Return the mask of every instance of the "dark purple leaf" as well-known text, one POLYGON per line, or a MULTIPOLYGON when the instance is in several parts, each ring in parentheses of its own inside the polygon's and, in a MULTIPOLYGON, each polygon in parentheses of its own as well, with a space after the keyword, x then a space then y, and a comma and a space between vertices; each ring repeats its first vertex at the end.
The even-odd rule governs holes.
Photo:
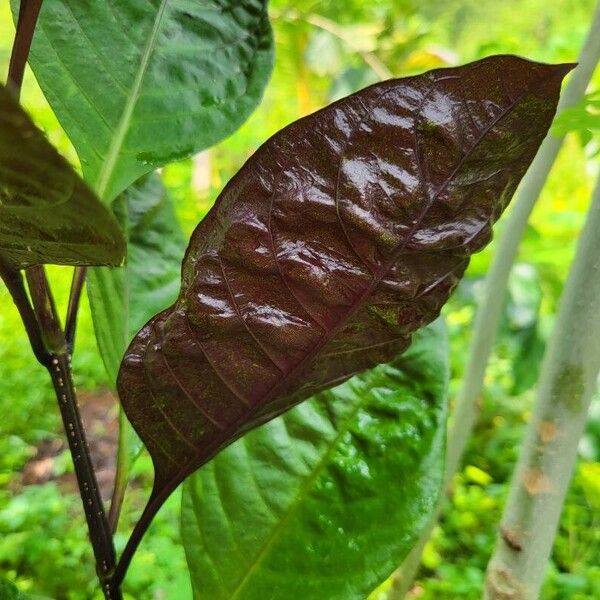
POLYGON ((465 270, 470 256, 490 241, 491 226, 504 210, 547 132, 555 112, 562 79, 573 65, 544 65, 509 56, 497 56, 458 68, 440 69, 419 76, 379 83, 290 125, 266 142, 227 185, 210 213, 194 232, 183 266, 183 287, 177 303, 152 319, 134 339, 121 366, 118 388, 125 411, 153 457, 156 473, 152 502, 156 505, 187 476, 239 436, 317 392, 341 382, 360 371, 394 358, 408 346, 412 332, 435 318, 465 270))

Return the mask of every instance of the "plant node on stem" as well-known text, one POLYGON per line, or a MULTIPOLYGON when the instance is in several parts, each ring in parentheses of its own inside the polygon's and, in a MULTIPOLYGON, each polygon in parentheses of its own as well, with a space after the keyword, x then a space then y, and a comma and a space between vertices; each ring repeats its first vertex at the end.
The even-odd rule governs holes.
POLYGON ((29 290, 32 300, 34 309, 40 328, 45 347, 53 354, 59 354, 66 353, 66 343, 64 334, 61 327, 52 293, 43 266, 39 265, 26 269, 26 276, 29 290))

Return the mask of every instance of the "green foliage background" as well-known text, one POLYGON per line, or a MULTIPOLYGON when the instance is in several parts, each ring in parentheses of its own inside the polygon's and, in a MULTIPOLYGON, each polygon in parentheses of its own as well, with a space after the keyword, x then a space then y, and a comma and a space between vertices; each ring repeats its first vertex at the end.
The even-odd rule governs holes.
MULTIPOLYGON (((271 10, 277 45, 276 68, 262 105, 239 131, 196 161, 188 160, 164 168, 164 180, 175 202, 181 224, 188 235, 230 177, 263 140, 289 122, 388 73, 400 76, 447 64, 456 64, 494 53, 516 53, 547 62, 574 61, 588 26, 595 3, 591 0, 371 0, 271 0, 271 10)), ((523 426, 528 417, 536 374, 589 199, 593 177, 598 167, 598 95, 592 95, 587 102, 560 122, 561 130, 573 128, 531 221, 511 283, 499 339, 488 371, 482 416, 462 470, 455 478, 453 499, 427 547, 413 597, 429 599, 478 598, 523 426)), ((80 600, 95 598, 93 568, 78 497, 67 494, 55 483, 23 487, 20 472, 41 441, 61 437, 60 422, 45 371, 32 362, 27 342, 6 291, 0 286, 0 574, 16 582, 20 590, 57 599, 80 600)), ((600 598, 600 404, 596 401, 582 446, 576 474, 567 499, 543 597, 549 600, 600 598)), ((189 599, 191 594, 179 532, 179 497, 176 493, 161 511, 133 564, 126 586, 127 597, 138 600, 189 599)), ((452 392, 457 390, 464 367, 474 309, 480 285, 494 251, 494 244, 473 260, 467 276, 446 309, 452 348, 452 392)), ((87 304, 83 306, 75 365, 78 388, 92 391, 109 385, 96 349, 87 304)), ((22 99, 36 122, 75 166, 77 158, 32 77, 28 73, 22 99)), ((138 516, 151 481, 150 461, 145 455, 136 465, 136 488, 127 498, 118 546, 124 545, 125 533, 138 516)), ((7 2, 0 5, 0 78, 5 80, 13 29, 7 2)), ((51 268, 56 294, 63 307, 68 293, 69 269, 51 268)), ((66 453, 54 462, 56 476, 71 468, 66 453)), ((590 92, 600 88, 600 70, 590 92)))

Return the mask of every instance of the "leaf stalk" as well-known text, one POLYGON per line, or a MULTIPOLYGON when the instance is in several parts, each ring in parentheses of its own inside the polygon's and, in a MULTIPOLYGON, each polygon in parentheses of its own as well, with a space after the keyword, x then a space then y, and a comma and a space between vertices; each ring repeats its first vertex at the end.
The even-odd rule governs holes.
POLYGON ((7 84, 17 99, 20 97, 24 73, 36 25, 43 0, 21 0, 16 32, 10 59, 7 84))
POLYGON ((87 274, 87 267, 75 267, 70 290, 65 326, 65 335, 68 352, 72 353, 74 348, 78 314, 81 297, 87 274))
POLYGON ((26 290, 21 272, 17 269, 13 268, 0 253, 0 277, 4 282, 19 312, 31 345, 34 354, 40 364, 47 367, 50 365, 51 357, 45 346, 38 321, 26 290))
POLYGON ((113 534, 116 532, 129 478, 129 455, 131 451, 131 447, 130 438, 131 434, 130 429, 131 427, 121 406, 119 406, 118 426, 118 436, 115 479, 113 493, 111 499, 108 519, 111 530, 113 534))

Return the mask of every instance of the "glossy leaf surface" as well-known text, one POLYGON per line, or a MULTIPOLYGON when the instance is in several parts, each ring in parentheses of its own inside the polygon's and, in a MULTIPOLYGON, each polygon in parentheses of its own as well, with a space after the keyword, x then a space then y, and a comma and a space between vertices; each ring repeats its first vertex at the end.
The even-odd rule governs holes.
POLYGON ((466 267, 469 255, 489 242, 492 223, 499 217, 535 154, 554 116, 562 78, 571 66, 548 66, 502 55, 457 68, 432 71, 424 75, 377 84, 290 125, 264 144, 225 188, 214 207, 193 234, 183 266, 183 287, 177 302, 150 321, 134 339, 121 366, 118 387, 126 413, 153 456, 156 476, 151 506, 155 506, 188 475, 237 438, 307 398, 377 364, 390 361, 408 346, 412 332, 435 318, 466 267))
POLYGON ((186 240, 177 219, 173 205, 158 175, 154 174, 141 178, 115 201, 115 212, 127 236, 128 254, 125 268, 94 268, 88 274, 88 292, 98 347, 111 380, 116 381, 119 366, 127 346, 139 329, 157 312, 176 299, 180 286, 181 261, 185 251, 186 240))
POLYGON ((304 600, 362 600, 398 566, 423 528, 439 494, 443 478, 448 350, 444 329, 440 321, 418 332, 409 350, 394 361, 353 377, 348 382, 320 394, 245 436, 219 454, 185 483, 182 508, 182 536, 197 598, 216 600, 261 600, 265 598, 298 598, 304 600))
MULTIPOLYGON (((53 0, 43 5, 31 52, 30 63, 45 94, 79 154, 86 179, 103 199, 111 200, 141 176, 157 167, 210 146, 235 131, 258 104, 272 68, 273 45, 266 0, 53 0)), ((19 5, 13 0, 13 10, 19 5)))
POLYGON ((117 265, 122 262, 125 250, 123 237, 115 218, 99 201, 69 164, 58 153, 5 88, 0 85, 0 251, 13 266, 20 268, 46 263, 73 265, 117 265))

